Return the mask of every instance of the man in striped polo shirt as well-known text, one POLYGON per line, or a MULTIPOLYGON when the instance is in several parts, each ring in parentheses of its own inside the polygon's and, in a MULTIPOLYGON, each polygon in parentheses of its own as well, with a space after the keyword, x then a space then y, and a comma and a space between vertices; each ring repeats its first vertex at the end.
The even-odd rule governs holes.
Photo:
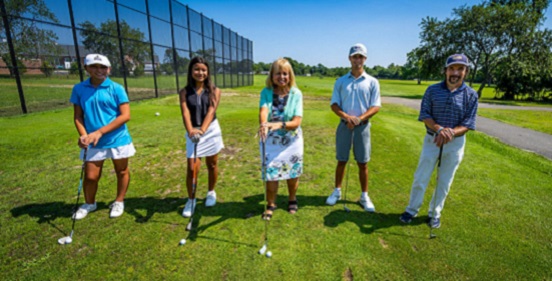
POLYGON ((456 171, 463 157, 465 144, 465 135, 469 129, 474 131, 478 104, 478 96, 476 91, 464 83, 469 71, 469 63, 467 57, 463 54, 453 54, 446 60, 445 69, 445 81, 428 87, 422 100, 420 112, 418 120, 424 122, 427 134, 424 139, 422 150, 417 169, 414 175, 409 204, 404 213, 400 216, 400 220, 405 223, 410 223, 418 213, 423 201, 424 195, 434 169, 441 155, 440 164, 437 173, 437 186, 429 206, 427 224, 433 228, 439 228, 441 213, 456 171))

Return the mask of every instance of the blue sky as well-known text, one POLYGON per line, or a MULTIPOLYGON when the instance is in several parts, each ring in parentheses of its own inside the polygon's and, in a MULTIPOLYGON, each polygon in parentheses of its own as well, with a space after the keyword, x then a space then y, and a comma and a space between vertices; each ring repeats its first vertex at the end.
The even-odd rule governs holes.
MULTIPOLYGON (((253 41, 254 62, 271 62, 280 57, 290 57, 303 63, 313 65, 320 63, 328 67, 349 66, 347 58, 349 47, 357 42, 364 43, 368 50, 367 66, 381 65, 385 67, 392 63, 403 65, 406 61, 406 54, 419 45, 420 21, 428 16, 442 20, 452 15, 452 10, 465 4, 470 5, 477 4, 483 1, 467 0, 463 1, 453 0, 367 0, 355 1, 345 0, 337 1, 325 0, 287 1, 252 0, 178 0, 182 3, 231 29, 240 35, 253 41)), ((552 6, 547 10, 545 28, 552 29, 552 6)))

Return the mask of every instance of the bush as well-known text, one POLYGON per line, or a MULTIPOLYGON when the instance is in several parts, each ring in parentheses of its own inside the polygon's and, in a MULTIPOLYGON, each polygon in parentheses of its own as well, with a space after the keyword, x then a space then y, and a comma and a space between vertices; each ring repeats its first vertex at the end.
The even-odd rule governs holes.
POLYGON ((140 64, 136 66, 133 72, 135 77, 139 77, 144 75, 145 71, 144 70, 144 66, 140 64))
POLYGON ((53 73, 54 69, 53 65, 52 65, 46 61, 43 61, 41 66, 41 70, 46 77, 51 77, 51 76, 53 73))
POLYGON ((72 62, 70 65, 69 74, 70 74, 74 75, 79 74, 79 68, 77 62, 72 62))

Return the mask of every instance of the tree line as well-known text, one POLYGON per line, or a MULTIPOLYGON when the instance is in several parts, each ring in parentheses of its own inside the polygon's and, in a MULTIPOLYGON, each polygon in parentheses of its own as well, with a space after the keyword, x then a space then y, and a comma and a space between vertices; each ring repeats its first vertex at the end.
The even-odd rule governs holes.
MULTIPOLYGON (((470 86, 474 83, 480 83, 476 89, 480 95, 485 87, 493 84, 495 91, 495 99, 514 100, 512 99, 552 102, 552 30, 541 27, 546 19, 544 14, 551 0, 494 0, 471 6, 464 5, 453 9, 452 17, 440 20, 429 16, 421 20, 420 45, 407 54, 407 61, 405 65, 396 65, 365 67, 366 73, 381 79, 416 79, 419 83, 423 80, 443 80, 444 62, 449 55, 456 53, 464 53, 472 61, 468 79, 470 86)), ((321 64, 313 66, 303 64, 291 58, 287 58, 293 66, 296 75, 328 76, 333 77, 344 75, 350 70, 346 67, 328 68, 321 64)), ((259 62, 254 64, 254 72, 259 73, 270 70, 270 63, 259 62)))

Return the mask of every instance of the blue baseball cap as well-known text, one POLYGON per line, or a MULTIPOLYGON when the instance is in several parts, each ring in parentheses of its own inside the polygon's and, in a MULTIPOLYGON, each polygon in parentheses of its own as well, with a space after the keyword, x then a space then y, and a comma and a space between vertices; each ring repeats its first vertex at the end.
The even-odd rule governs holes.
POLYGON ((453 54, 447 58, 445 67, 449 67, 450 65, 457 64, 461 64, 469 67, 469 61, 467 57, 463 54, 453 54))

